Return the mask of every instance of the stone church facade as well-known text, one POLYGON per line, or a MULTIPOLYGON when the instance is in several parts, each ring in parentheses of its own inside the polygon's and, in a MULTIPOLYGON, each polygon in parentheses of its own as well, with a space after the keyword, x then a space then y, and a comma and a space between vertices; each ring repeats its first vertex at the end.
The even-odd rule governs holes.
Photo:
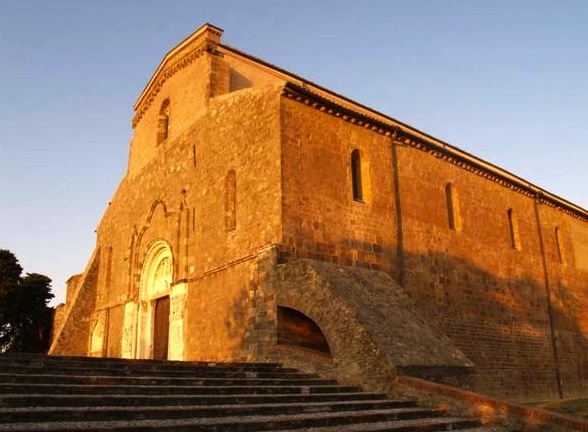
POLYGON ((218 361, 275 361, 336 376, 341 380, 377 390, 391 390, 397 374, 409 374, 465 386, 497 396, 523 398, 588 395, 588 211, 520 178, 403 123, 220 42, 223 31, 207 23, 168 53, 135 103, 128 169, 98 225, 96 247, 84 271, 68 280, 67 300, 57 311, 51 354, 218 361))

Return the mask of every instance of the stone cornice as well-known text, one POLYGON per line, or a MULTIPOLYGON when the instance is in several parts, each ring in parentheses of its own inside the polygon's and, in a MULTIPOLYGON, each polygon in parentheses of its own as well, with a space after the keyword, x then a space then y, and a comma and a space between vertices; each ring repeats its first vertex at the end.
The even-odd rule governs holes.
POLYGON ((177 61, 157 74, 157 79, 149 86, 149 90, 135 108, 135 114, 132 120, 132 127, 135 128, 142 118, 144 114, 149 108, 165 82, 179 71, 186 67, 200 57, 204 51, 203 47, 200 47, 187 54, 177 61))
MULTIPOLYGON (((386 136, 398 145, 411 147, 424 152, 480 176, 535 200, 539 203, 556 209, 581 220, 588 222, 588 212, 584 209, 539 187, 532 184, 517 176, 457 148, 434 138, 419 131, 376 112, 372 116, 365 113, 365 107, 359 106, 363 112, 359 112, 315 93, 307 88, 288 82, 283 89, 283 96, 348 122, 386 136)), ((345 100, 347 106, 349 101, 345 100)))
POLYGON ((132 120, 132 127, 135 128, 145 113, 149 108, 165 82, 175 74, 189 65, 206 52, 214 52, 220 42, 223 30, 209 24, 205 24, 165 55, 152 77, 142 92, 134 106, 135 114, 132 120))

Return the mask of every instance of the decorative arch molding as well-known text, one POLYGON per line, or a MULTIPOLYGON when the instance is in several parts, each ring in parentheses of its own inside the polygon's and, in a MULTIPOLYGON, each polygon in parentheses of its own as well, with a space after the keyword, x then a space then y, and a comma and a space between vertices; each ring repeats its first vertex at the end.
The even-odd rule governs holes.
MULTIPOLYGON (((173 214, 173 212, 168 212, 167 205, 163 199, 157 199, 152 204, 144 224, 139 229, 135 226, 132 234, 131 245, 132 249, 129 255, 131 256, 130 267, 130 275, 129 300, 138 301, 140 296, 141 271, 144 260, 140 260, 142 256, 141 252, 145 243, 149 241, 150 236, 147 235, 158 209, 161 209, 164 220, 173 214)), ((156 240, 151 240, 150 245, 152 246, 156 240)))
MULTIPOLYGON (((187 286, 185 282, 176 282, 182 278, 178 264, 182 250, 179 241, 177 229, 177 219, 171 216, 184 214, 181 210, 169 211, 169 206, 162 198, 153 201, 143 225, 135 226, 129 240, 129 275, 128 300, 125 306, 125 313, 122 346, 122 357, 127 358, 152 358, 153 354, 155 311, 158 300, 164 300, 169 296, 169 340, 168 359, 182 360, 184 356, 184 333, 183 321, 187 286)), ((184 197, 178 208, 188 207, 184 197)))
POLYGON ((155 313, 157 301, 170 295, 170 291, 173 280, 173 255, 171 247, 168 242, 160 239, 153 242, 148 248, 142 263, 140 275, 139 288, 139 295, 136 339, 137 337, 135 358, 152 358, 155 344, 155 313))
POLYGON ((162 208, 164 217, 166 217, 167 218, 170 214, 167 209, 167 205, 163 199, 158 199, 154 201, 152 205, 146 221, 146 227, 150 226, 156 210, 160 205, 162 208))
POLYGON ((125 319, 123 335, 123 357, 132 358, 153 358, 161 347, 165 345, 163 356, 168 359, 183 360, 184 356, 184 328, 183 321, 187 288, 185 283, 175 283, 174 256, 170 243, 160 238, 155 240, 147 247, 140 266, 140 274, 138 286, 138 299, 127 303, 125 307, 125 319), (169 313, 165 311, 164 315, 157 314, 162 303, 168 303, 169 313), (167 341, 163 344, 162 337, 167 341))
POLYGON ((169 293, 171 285, 173 281, 173 255, 171 247, 165 240, 155 240, 148 249, 144 259, 141 273, 140 284, 139 301, 144 302, 164 296, 169 293))

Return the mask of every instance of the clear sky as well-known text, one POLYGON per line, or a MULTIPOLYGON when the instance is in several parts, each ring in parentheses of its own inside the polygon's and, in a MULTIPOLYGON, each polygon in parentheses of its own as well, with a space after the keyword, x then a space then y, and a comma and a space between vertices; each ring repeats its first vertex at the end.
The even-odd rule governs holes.
POLYGON ((64 299, 66 278, 83 271, 95 244, 94 230, 126 169, 134 102, 167 51, 207 21, 225 30, 222 41, 349 97, 485 159, 583 207, 588 209, 588 1, 582 0, 258 0, 100 0, 0 0, 0 247, 15 252, 26 272, 40 272, 52 278, 57 302, 64 299))

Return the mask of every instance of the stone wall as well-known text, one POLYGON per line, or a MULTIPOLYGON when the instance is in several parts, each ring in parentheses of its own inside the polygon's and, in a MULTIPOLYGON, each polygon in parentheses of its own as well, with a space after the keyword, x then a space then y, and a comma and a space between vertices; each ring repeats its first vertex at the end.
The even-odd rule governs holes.
MULTIPOLYGON (((75 348, 80 354, 89 354, 92 348, 92 331, 98 323, 103 323, 105 335, 93 348, 103 343, 102 355, 119 356, 139 355, 136 339, 137 327, 155 299, 146 299, 142 293, 142 275, 150 247, 158 242, 169 246, 173 260, 172 279, 168 288, 174 310, 171 326, 190 328, 180 343, 184 358, 228 359, 249 357, 243 341, 247 332, 243 326, 252 306, 247 302, 241 304, 261 277, 256 270, 258 252, 281 241, 280 214, 281 205, 279 139, 279 108, 281 88, 273 78, 262 88, 232 88, 230 65, 213 51, 200 52, 171 74, 163 74, 165 80, 134 120, 135 131, 131 144, 128 171, 108 205, 97 230, 97 258, 102 263, 95 275, 93 306, 87 313, 89 325, 80 330, 76 341, 62 339, 56 343, 61 351, 75 348), (169 129, 166 139, 157 143, 159 109, 164 100, 170 100, 169 129), (234 178, 233 226, 227 227, 227 176, 232 171, 234 178)), ((80 304, 73 301, 67 306, 78 310, 80 304)))
POLYGON ((568 396, 586 393, 586 357, 588 332, 583 289, 588 283, 581 252, 588 244, 586 239, 587 223, 548 205, 548 201, 533 197, 439 157, 352 122, 345 113, 334 115, 312 101, 284 98, 282 105, 282 133, 284 242, 280 256, 282 262, 302 257, 348 265, 383 269, 395 278, 413 299, 428 321, 450 337, 476 365, 475 388, 496 395, 522 398, 557 397, 561 391, 568 396), (350 156, 353 149, 361 150, 362 162, 369 163, 369 196, 362 202, 353 201, 350 156), (448 205, 448 188, 453 196, 452 222, 448 205))
POLYGON ((585 395, 588 390, 588 294, 588 223, 584 213, 564 210, 541 190, 487 164, 461 153, 459 164, 446 155, 454 151, 419 132, 221 44, 219 30, 206 25, 166 56, 136 104, 128 170, 108 205, 97 231, 97 246, 85 272, 71 282, 66 306, 60 309, 52 354, 149 356, 150 319, 157 297, 170 295, 170 355, 177 360, 277 360, 335 375, 350 382, 391 384, 396 373, 431 373, 436 366, 455 367, 443 349, 475 364, 473 388, 499 396, 526 398, 585 395), (277 344, 277 306, 291 307, 313 319, 328 337, 333 358, 277 344), (148 272, 155 246, 164 249, 171 259, 171 270, 163 276, 148 272), (148 291, 147 272, 161 284, 148 291), (426 350, 440 344, 434 355, 426 350), (429 357, 434 363, 415 361, 429 357))
POLYGON ((281 203, 279 172, 278 119, 279 89, 247 89, 220 96, 209 101, 209 110, 183 132, 170 132, 169 138, 157 147, 154 158, 136 175, 127 175, 112 200, 98 230, 98 242, 102 246, 103 270, 100 274, 96 310, 109 309, 109 326, 115 335, 108 338, 108 354, 120 355, 121 335, 113 330, 124 328, 124 303, 140 299, 141 274, 148 248, 156 241, 162 240, 171 246, 174 259, 172 285, 187 283, 184 316, 190 332, 186 333, 187 359, 205 355, 210 358, 226 358, 242 356, 229 342, 231 332, 243 332, 236 324, 241 317, 235 316, 235 328, 229 330, 231 319, 227 314, 242 312, 229 310, 231 305, 248 291, 249 270, 238 262, 255 253, 258 249, 279 242, 279 211, 281 203), (226 175, 231 170, 235 171, 236 185, 235 229, 227 230, 225 223, 226 175), (197 342, 203 338, 218 344, 213 348, 207 343, 197 342), (209 348, 204 355, 203 347, 209 348))
POLYGON ((394 200, 394 184, 390 169, 392 164, 388 139, 363 128, 344 122, 334 116, 322 115, 316 110, 291 100, 283 99, 281 108, 282 122, 282 149, 283 233, 284 239, 281 249, 281 260, 285 261, 301 257, 373 269, 381 269, 392 274, 396 274, 396 214, 394 200), (362 163, 371 175, 370 181, 373 192, 366 191, 363 202, 354 200, 351 191, 352 183, 350 166, 351 154, 355 148, 361 151, 362 163))
POLYGON ((348 384, 361 385, 370 390, 389 392, 394 385, 397 372, 424 373, 428 376, 435 375, 437 379, 458 382, 472 373, 473 365, 453 344, 449 338, 428 325, 415 308, 413 302, 397 284, 384 272, 301 259, 277 266, 270 274, 268 289, 275 294, 275 302, 278 307, 287 307, 301 312, 318 325, 328 342, 332 360, 320 359, 322 352, 314 351, 307 354, 308 350, 302 347, 282 347, 273 354, 274 358, 286 364, 329 374, 348 384))
MULTIPOLYGON (((556 292, 551 288, 558 286, 557 277, 546 284, 546 267, 552 273, 559 272, 563 266, 556 256, 554 229, 560 225, 562 242, 569 242, 565 227, 572 220, 569 216, 536 203, 534 199, 412 148, 401 147, 397 150, 403 223, 404 265, 404 286, 431 320, 439 325, 475 363, 478 370, 476 388, 495 394, 529 398, 558 395, 557 368, 553 347, 557 334, 552 333, 549 305, 555 301, 556 292), (458 193, 462 225, 460 229, 452 230, 448 226, 445 186, 450 182, 458 193), (519 247, 513 248, 508 216, 508 209, 513 210, 518 219, 519 247)), ((552 308, 555 332, 576 333, 575 327, 558 319, 573 311, 566 308, 552 308)), ((567 379, 568 395, 583 388, 580 375, 567 379)), ((586 341, 577 340, 564 348, 568 355, 585 350, 586 341)), ((556 342, 563 354, 562 340, 556 342)))

